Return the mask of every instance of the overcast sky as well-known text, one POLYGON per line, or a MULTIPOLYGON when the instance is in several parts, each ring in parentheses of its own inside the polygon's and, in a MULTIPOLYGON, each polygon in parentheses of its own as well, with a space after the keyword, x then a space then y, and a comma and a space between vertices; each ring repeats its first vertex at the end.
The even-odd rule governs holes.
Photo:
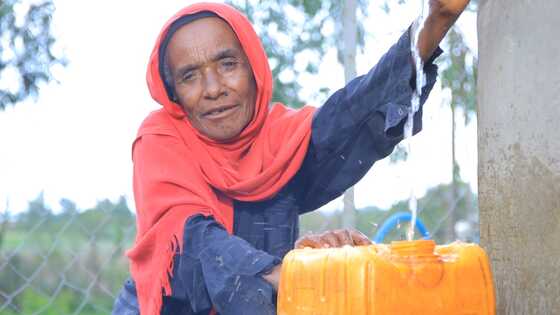
MULTIPOLYGON (((59 209, 58 201, 63 197, 75 201, 81 209, 94 206, 97 201, 106 198, 114 200, 125 194, 133 207, 131 182, 132 168, 130 147, 139 124, 150 111, 160 106, 150 98, 145 82, 145 71, 150 51, 161 26, 172 14, 191 1, 89 1, 55 0, 56 10, 53 21, 59 49, 63 50, 70 63, 66 68, 55 70, 60 84, 51 84, 43 88, 37 102, 27 101, 0 113, 0 213, 8 202, 11 211, 18 212, 27 208, 27 203, 43 191, 47 204, 55 210, 59 209)), ((451 181, 451 127, 450 114, 447 104, 449 97, 437 84, 425 108, 424 131, 413 139, 412 161, 395 166, 385 161, 378 162, 368 174, 356 187, 356 202, 358 207, 372 205, 387 207, 399 200, 408 197, 412 181, 420 197, 427 188, 451 181)), ((358 57, 358 74, 366 72, 404 31, 420 9, 420 0, 393 8, 389 17, 375 6, 371 6, 365 54, 358 57)), ((466 128, 459 128, 458 156, 463 178, 476 187, 476 120, 466 128)), ((310 96, 323 85, 333 90, 343 85, 343 69, 337 64, 335 52, 331 51, 324 57, 320 75, 304 85, 303 96, 310 96)), ((459 22, 470 46, 476 50, 476 16, 471 13, 463 16, 459 22)), ((332 209, 342 206, 338 199, 324 209, 332 209)), ((310 99, 311 104, 320 106, 321 99, 310 99)))

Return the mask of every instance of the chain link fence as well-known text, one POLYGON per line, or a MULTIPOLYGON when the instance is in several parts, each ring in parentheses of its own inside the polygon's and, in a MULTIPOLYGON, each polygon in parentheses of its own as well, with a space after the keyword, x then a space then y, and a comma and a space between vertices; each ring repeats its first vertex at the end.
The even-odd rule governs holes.
POLYGON ((114 204, 106 200, 101 206, 85 211, 68 211, 58 214, 47 211, 33 211, 32 207, 25 213, 11 217, 5 213, 0 224, 0 315, 15 315, 110 314, 115 297, 128 273, 128 265, 123 251, 131 245, 135 232, 134 217, 125 204, 114 204))

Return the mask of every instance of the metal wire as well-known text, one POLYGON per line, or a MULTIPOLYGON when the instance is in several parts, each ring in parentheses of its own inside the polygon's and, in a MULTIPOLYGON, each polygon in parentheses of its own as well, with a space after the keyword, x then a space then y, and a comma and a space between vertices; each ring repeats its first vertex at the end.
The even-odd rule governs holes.
POLYGON ((76 211, 72 215, 53 226, 52 220, 53 215, 36 218, 36 222, 28 229, 24 231, 17 244, 6 244, 7 238, 18 239, 14 235, 21 232, 22 228, 14 229, 14 221, 7 223, 8 228, 0 232, 4 241, 0 247, 0 315, 35 315, 68 314, 77 315, 110 314, 113 302, 124 279, 128 274, 126 259, 122 256, 122 250, 131 244, 135 230, 135 225, 123 226, 115 240, 107 241, 107 235, 113 231, 110 224, 115 214, 110 211, 104 211, 104 217, 91 221, 95 226, 89 227, 80 222, 79 217, 81 213, 76 211), (68 239, 68 235, 74 235, 76 239, 68 239), (51 242, 45 241, 52 238, 51 242))

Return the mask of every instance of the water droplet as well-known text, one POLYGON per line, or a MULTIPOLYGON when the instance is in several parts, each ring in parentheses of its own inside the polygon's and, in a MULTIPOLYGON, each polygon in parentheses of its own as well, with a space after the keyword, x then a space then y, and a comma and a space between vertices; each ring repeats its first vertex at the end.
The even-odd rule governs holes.
POLYGON ((345 160, 345 156, 344 155, 340 155, 340 158, 343 160, 345 160))
POLYGON ((218 263, 221 268, 224 264, 223 259, 221 256, 216 256, 216 260, 218 263))
POLYGON ((362 160, 358 160, 358 164, 361 165, 363 164, 362 160))
POLYGON ((228 302, 231 302, 232 301, 235 294, 235 291, 232 291, 228 299, 228 302))

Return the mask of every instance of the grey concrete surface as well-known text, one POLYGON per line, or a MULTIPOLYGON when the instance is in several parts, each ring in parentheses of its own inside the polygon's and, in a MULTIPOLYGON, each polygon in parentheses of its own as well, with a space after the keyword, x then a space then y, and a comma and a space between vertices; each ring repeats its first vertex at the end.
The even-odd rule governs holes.
POLYGON ((478 120, 479 188, 481 245, 486 249, 490 257, 495 280, 498 314, 560 314, 560 0, 481 0, 479 4, 478 28, 479 40, 478 120))

